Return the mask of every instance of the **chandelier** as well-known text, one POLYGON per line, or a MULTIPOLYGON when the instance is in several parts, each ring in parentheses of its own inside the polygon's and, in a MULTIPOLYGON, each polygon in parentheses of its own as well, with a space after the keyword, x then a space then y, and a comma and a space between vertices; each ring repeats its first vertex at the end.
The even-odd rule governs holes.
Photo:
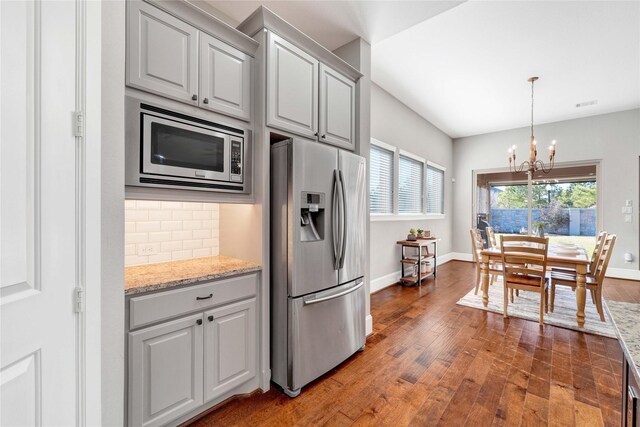
POLYGON ((554 139, 549 147, 549 164, 547 168, 543 161, 537 159, 537 143, 534 136, 533 127, 533 111, 534 89, 534 82, 539 78, 534 76, 529 78, 528 80, 531 84, 531 131, 529 149, 529 159, 524 161, 518 166, 516 164, 516 145, 514 145, 508 150, 509 154, 509 166, 510 172, 517 173, 524 171, 529 172, 532 176, 534 172, 541 170, 546 174, 550 172, 554 166, 556 143, 554 139))

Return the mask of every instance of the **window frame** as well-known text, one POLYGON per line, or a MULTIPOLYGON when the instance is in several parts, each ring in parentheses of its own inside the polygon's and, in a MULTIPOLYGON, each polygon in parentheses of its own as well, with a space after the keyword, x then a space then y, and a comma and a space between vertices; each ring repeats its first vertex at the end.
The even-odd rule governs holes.
MULTIPOLYGON (((392 185, 392 213, 372 213, 369 201, 369 211, 370 221, 374 222, 383 221, 399 221, 438 219, 442 219, 446 218, 445 200, 445 186, 446 168, 437 163, 430 161, 403 149, 378 140, 372 137, 370 144, 394 153, 392 185), (401 155, 408 158, 422 162, 422 209, 421 213, 399 213, 399 164, 401 155), (427 168, 429 166, 439 169, 443 172, 443 186, 442 191, 443 209, 443 213, 427 213, 428 193, 427 168)), ((369 193, 371 182, 369 176, 369 193)))
MULTIPOLYGON (((441 196, 442 202, 442 211, 439 213, 426 213, 429 215, 445 215, 445 187, 446 183, 445 181, 446 171, 445 167, 434 162, 428 161, 425 168, 425 181, 426 185, 425 192, 425 197, 428 198, 428 189, 429 183, 427 178, 428 172, 428 168, 436 169, 442 172, 442 192, 441 196)), ((425 199, 425 213, 428 208, 428 203, 425 199)))

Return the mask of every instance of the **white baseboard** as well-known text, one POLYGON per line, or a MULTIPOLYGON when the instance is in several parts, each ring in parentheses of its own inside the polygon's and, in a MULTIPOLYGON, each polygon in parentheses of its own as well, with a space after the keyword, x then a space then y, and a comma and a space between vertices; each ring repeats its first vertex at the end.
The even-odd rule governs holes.
POLYGON ((456 260, 463 261, 473 262, 473 255, 470 253, 466 253, 452 252, 451 254, 450 252, 451 258, 452 260, 456 260))
POLYGON ((372 317, 370 314, 366 316, 365 323, 366 336, 368 336, 372 334, 373 327, 372 326, 373 320, 372 322, 372 317))
POLYGON ((398 282, 401 276, 400 270, 372 280, 370 282, 370 293, 376 292, 390 286, 398 282))
POLYGON ((632 280, 640 281, 640 270, 629 269, 621 268, 608 268, 606 274, 607 277, 632 280))

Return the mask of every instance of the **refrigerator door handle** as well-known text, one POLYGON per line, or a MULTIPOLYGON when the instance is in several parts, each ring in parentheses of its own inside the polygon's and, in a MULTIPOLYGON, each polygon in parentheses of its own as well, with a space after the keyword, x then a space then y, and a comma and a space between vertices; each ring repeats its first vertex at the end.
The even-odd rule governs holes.
POLYGON ((339 205, 338 183, 339 179, 338 170, 334 170, 334 174, 332 204, 332 208, 331 212, 332 216, 332 239, 334 259, 334 268, 336 271, 339 267, 340 256, 338 252, 339 250, 339 245, 338 241, 339 237, 338 232, 339 221, 338 212, 339 205))
POLYGON ((346 252, 347 234, 347 206, 346 195, 343 172, 339 170, 340 185, 341 191, 341 206, 342 210, 341 227, 341 242, 340 257, 339 268, 343 268, 344 266, 346 252))
POLYGON ((354 292, 360 288, 364 285, 364 281, 359 281, 356 285, 350 288, 340 292, 330 295, 322 297, 317 298, 313 297, 308 299, 306 296, 303 300, 305 305, 309 305, 318 303, 334 299, 348 294, 354 292))

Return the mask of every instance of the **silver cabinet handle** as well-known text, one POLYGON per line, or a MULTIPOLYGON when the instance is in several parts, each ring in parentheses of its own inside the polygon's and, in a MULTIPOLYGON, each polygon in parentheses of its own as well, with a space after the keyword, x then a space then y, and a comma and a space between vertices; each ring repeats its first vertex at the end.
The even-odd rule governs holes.
POLYGON ((341 206, 342 210, 341 229, 342 232, 341 241, 340 258, 339 267, 343 269, 345 259, 346 251, 347 229, 347 217, 346 194, 344 181, 344 177, 342 172, 340 169, 339 173, 341 193, 341 206))
POLYGON ((354 292, 360 288, 364 285, 364 281, 360 281, 357 285, 353 287, 335 294, 324 297, 317 298, 311 299, 304 299, 304 305, 308 305, 322 302, 334 299, 348 294, 354 292))
POLYGON ((208 296, 204 297, 196 297, 196 300, 204 300, 209 299, 213 297, 213 295, 211 292, 208 296))
POLYGON ((208 104, 209 102, 208 98, 205 97, 203 100, 204 105, 205 104, 208 104))

